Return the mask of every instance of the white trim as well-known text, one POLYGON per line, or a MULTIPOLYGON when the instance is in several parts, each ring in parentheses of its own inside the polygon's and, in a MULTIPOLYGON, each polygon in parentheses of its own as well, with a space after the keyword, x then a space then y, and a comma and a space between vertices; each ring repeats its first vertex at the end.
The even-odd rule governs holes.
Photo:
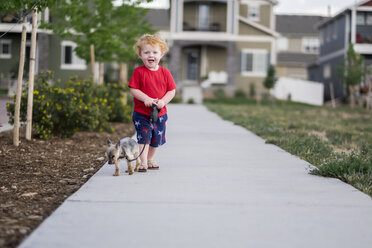
POLYGON ((353 6, 351 12, 351 43, 355 44, 356 42, 356 6, 353 6))
POLYGON ((354 44, 354 49, 356 53, 363 54, 372 54, 372 44, 362 44, 356 43, 358 44, 354 44))
POLYGON ((266 27, 260 24, 256 23, 255 22, 243 17, 239 16, 239 20, 260 30, 273 36, 277 38, 280 37, 280 34, 276 32, 276 31, 266 27))
POLYGON ((349 40, 350 26, 350 15, 345 15, 345 20, 346 18, 345 23, 346 21, 345 25, 345 29, 344 46, 344 50, 346 51, 348 48, 349 44, 349 40))
POLYGON ((276 15, 272 13, 274 12, 273 9, 273 5, 270 5, 270 14, 271 12, 270 19, 270 28, 273 30, 275 30, 276 26, 276 15))
POLYGON ((176 33, 172 33, 162 32, 160 33, 171 40, 184 40, 207 41, 240 41, 245 42, 243 41, 254 42, 271 42, 275 40, 275 38, 271 36, 252 36, 248 35, 244 36, 240 35, 232 35, 228 33, 218 32, 219 33, 213 32, 192 32, 194 31, 189 32, 185 31, 187 32, 176 33))
POLYGON ((76 47, 76 43, 72 42, 73 41, 63 40, 65 41, 61 41, 61 64, 60 69, 63 70, 86 70, 87 68, 86 62, 82 59, 77 56, 74 51, 75 47, 76 47), (72 55, 71 60, 72 58, 71 64, 65 64, 64 61, 65 56, 64 55, 65 49, 63 49, 67 46, 71 46, 72 48, 72 55), (83 63, 75 63, 78 62, 80 61, 83 63))
POLYGON ((237 18, 239 15, 237 4, 238 6, 239 2, 235 0, 228 0, 227 5, 227 28, 226 32, 230 34, 238 34, 238 23, 237 18))
POLYGON ((267 56, 269 53, 269 51, 264 49, 242 49, 241 51, 242 55, 240 63, 241 63, 241 75, 245 77, 266 77, 267 71, 267 56), (254 62, 254 55, 257 54, 263 54, 265 57, 265 67, 266 67, 264 71, 243 71, 246 66, 246 59, 244 59, 244 54, 253 54, 252 65, 253 68, 252 69, 254 70, 255 65, 254 62))
POLYGON ((12 57, 12 40, 8 39, 0 39, 0 59, 11 59, 12 57), (8 44, 9 46, 9 53, 5 54, 2 53, 2 45, 4 44, 8 44))
POLYGON ((358 9, 356 10, 361 11, 372 12, 372 7, 370 6, 361 6, 356 8, 358 9))
POLYGON ((46 9, 45 7, 44 14, 44 21, 47 23, 49 23, 49 14, 50 12, 48 6, 46 9))

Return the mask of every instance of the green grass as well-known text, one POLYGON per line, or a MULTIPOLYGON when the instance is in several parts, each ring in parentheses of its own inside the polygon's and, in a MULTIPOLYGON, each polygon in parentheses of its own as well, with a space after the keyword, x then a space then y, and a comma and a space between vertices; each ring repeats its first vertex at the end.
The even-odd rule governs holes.
POLYGON ((241 99, 224 99, 205 101, 205 105, 225 119, 229 120, 250 130, 265 139, 267 143, 273 143, 319 168, 311 171, 312 174, 337 178, 352 185, 371 196, 372 196, 372 112, 359 108, 352 109, 345 106, 336 108, 326 107, 318 107, 302 104, 286 102, 275 102, 263 101, 258 105, 255 100, 241 99))

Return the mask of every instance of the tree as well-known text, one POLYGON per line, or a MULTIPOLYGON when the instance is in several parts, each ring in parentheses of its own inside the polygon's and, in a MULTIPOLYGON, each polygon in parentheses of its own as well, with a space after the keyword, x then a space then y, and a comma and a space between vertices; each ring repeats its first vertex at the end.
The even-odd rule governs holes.
MULTIPOLYGON (((272 65, 270 65, 267 72, 267 75, 263 83, 265 88, 269 90, 270 90, 274 87, 277 80, 276 75, 275 67, 272 65)), ((270 96, 271 98, 271 93, 270 96)))
POLYGON ((355 92, 356 92, 366 73, 366 69, 364 66, 364 58, 360 55, 355 52, 354 47, 352 43, 350 43, 346 56, 342 66, 338 68, 338 74, 346 85, 348 87, 350 100, 350 106, 353 107, 355 106, 355 92))
MULTIPOLYGON (((19 64, 17 85, 15 113, 14 114, 15 117, 13 133, 13 144, 18 147, 19 143, 19 125, 20 113, 21 97, 23 76, 25 56, 26 36, 26 31, 27 15, 32 12, 33 24, 31 50, 30 58, 29 77, 29 92, 33 90, 34 68, 35 58, 36 36, 37 28, 36 19, 37 21, 37 12, 41 11, 47 7, 53 6, 56 2, 56 0, 15 0, 11 1, 7 1, 0 5, 0 12, 6 13, 10 13, 19 12, 20 19, 23 22, 19 64)), ((28 106, 26 136, 27 139, 31 139, 32 114, 32 110, 33 92, 28 94, 28 106)))
MULTIPOLYGON (((43 26, 52 30, 62 37, 70 39, 77 44, 75 51, 77 55, 89 63, 91 57, 92 45, 94 46, 94 55, 95 61, 99 62, 101 67, 99 71, 103 71, 102 63, 116 61, 122 62, 131 57, 129 51, 132 47, 133 40, 141 33, 145 30, 149 30, 148 26, 143 19, 145 10, 138 7, 138 4, 146 1, 132 0, 123 0, 119 6, 114 6, 115 0, 109 0, 105 1, 99 0, 61 0, 53 11, 53 15, 55 18, 53 23, 45 23, 43 26)), ((100 76, 102 83, 103 75, 100 76)))

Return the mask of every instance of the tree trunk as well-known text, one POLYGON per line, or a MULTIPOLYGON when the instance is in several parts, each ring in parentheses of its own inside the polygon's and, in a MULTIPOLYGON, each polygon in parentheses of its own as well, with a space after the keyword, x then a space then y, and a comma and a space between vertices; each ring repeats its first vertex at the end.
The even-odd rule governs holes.
POLYGON ((355 102, 354 87, 351 85, 349 85, 349 89, 350 99, 349 98, 350 102, 350 107, 353 108, 355 107, 355 102))
POLYGON ((127 73, 128 75, 128 67, 126 63, 120 63, 120 65, 119 80, 120 84, 125 85, 128 80, 127 73))
POLYGON ((333 83, 331 81, 329 85, 330 87, 331 102, 332 107, 335 108, 336 106, 335 100, 334 91, 333 83))
POLYGON ((105 63, 101 62, 99 64, 99 85, 102 85, 104 81, 104 64, 105 63))
POLYGON ((27 140, 31 140, 32 132, 32 118, 33 102, 34 82, 35 64, 36 46, 37 26, 37 22, 38 14, 35 9, 32 13, 32 25, 31 46, 30 54, 29 71, 29 84, 28 95, 27 116, 26 137, 27 140))
POLYGON ((95 59, 94 46, 92 43, 90 46, 91 65, 91 70, 93 82, 95 79, 95 59))
POLYGON ((24 67, 25 56, 26 40, 27 31, 26 29, 27 17, 24 17, 23 20, 22 34, 20 50, 20 58, 19 63, 18 78, 17 82, 16 101, 14 117, 13 141, 14 146, 19 146, 19 134, 20 112, 21 100, 22 90, 22 86, 24 67))

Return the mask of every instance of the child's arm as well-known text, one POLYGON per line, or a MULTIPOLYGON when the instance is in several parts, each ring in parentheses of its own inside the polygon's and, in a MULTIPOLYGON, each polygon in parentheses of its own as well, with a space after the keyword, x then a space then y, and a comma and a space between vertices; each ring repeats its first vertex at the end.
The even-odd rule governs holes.
POLYGON ((130 92, 133 96, 134 97, 140 101, 144 102, 145 106, 147 107, 151 107, 154 102, 155 104, 156 99, 154 99, 148 96, 140 90, 138 89, 131 88, 130 91, 130 92))
POLYGON ((176 92, 175 88, 174 90, 169 91, 165 94, 163 98, 158 100, 156 104, 158 109, 161 109, 162 108, 167 104, 174 98, 176 92))

